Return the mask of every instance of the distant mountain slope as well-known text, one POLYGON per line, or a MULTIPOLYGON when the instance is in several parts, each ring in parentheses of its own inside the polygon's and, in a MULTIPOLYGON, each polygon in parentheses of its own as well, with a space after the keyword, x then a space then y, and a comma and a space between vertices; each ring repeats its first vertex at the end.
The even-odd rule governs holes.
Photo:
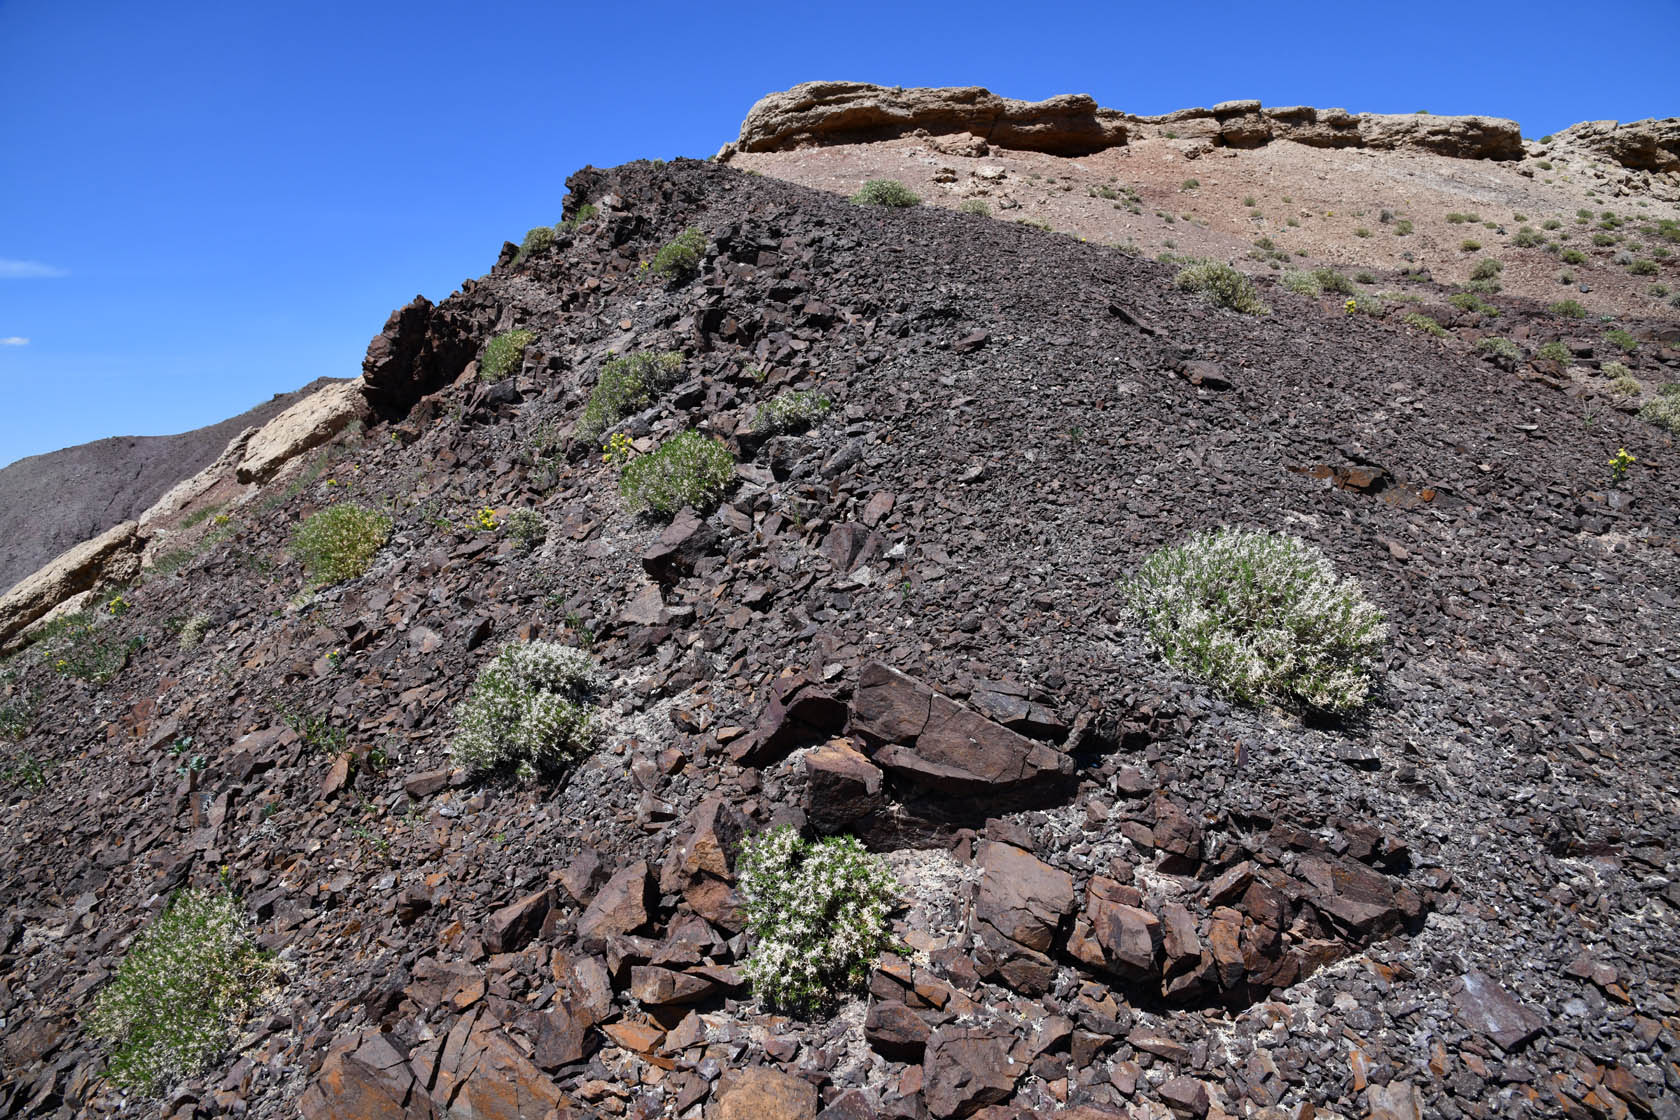
POLYGON ((144 511, 174 484, 209 465, 243 428, 263 424, 296 401, 335 379, 321 378, 291 393, 279 395, 237 416, 196 430, 167 436, 107 438, 19 460, 0 470, 0 591, 7 589, 60 552, 144 511))

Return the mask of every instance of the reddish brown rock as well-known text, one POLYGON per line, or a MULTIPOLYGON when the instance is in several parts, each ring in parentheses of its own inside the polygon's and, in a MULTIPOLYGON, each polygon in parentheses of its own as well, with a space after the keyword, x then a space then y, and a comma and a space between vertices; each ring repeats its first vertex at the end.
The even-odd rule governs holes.
POLYGON ((983 841, 976 858, 982 873, 975 916, 1012 941, 1042 953, 1049 950, 1061 921, 1072 913, 1076 900, 1071 876, 1010 845, 983 841))
POLYGON ((818 1096, 816 1087, 806 1080, 772 1069, 754 1067, 725 1074, 720 1081, 715 1103, 706 1113, 708 1120, 810 1120, 817 1114, 818 1096))
POLYGON ((579 942, 586 947, 602 945, 611 937, 632 933, 644 926, 650 918, 650 893, 654 883, 646 861, 640 861, 621 870, 608 881, 578 920, 577 934, 579 942))
POLYGON ((485 923, 484 940, 490 952, 512 952, 522 948, 539 932, 552 904, 552 893, 544 888, 493 912, 485 923))
POLYGON ((882 807, 882 772, 847 740, 836 739, 807 752, 802 759, 806 774, 806 812, 809 823, 818 833, 829 834, 841 832, 882 807))
POLYGON ((989 1027, 946 1026, 934 1031, 928 1041, 923 1063, 924 1077, 923 1096, 930 1114, 940 1119, 969 1116, 986 1106, 1004 1101, 1013 1093, 1016 1079, 1027 1071, 1009 1060, 1013 1037, 989 1027))

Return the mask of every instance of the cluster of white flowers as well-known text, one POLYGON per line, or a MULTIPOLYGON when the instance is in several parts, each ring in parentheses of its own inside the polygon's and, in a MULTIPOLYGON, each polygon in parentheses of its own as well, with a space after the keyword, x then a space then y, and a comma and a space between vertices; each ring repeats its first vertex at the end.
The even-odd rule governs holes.
POLYGON ((686 506, 704 513, 717 503, 734 479, 735 458, 719 441, 691 430, 675 435, 650 454, 636 458, 625 466, 620 478, 620 490, 631 510, 651 509, 668 515, 686 506))
POLYGON ((1383 613, 1365 598, 1358 582, 1338 576, 1329 561, 1317 548, 1291 535, 1226 527, 1152 554, 1125 588, 1132 612, 1143 622, 1148 640, 1170 664, 1204 678, 1227 695, 1249 702, 1296 702, 1326 712, 1347 713, 1366 702, 1370 683, 1369 664, 1388 635, 1383 613))
POLYGON ((506 644, 480 672, 468 697, 456 708, 457 733, 450 749, 456 763, 478 771, 514 766, 522 779, 533 778, 539 770, 556 771, 574 762, 589 746, 593 730, 593 708, 589 701, 596 687, 594 664, 588 655, 577 649, 557 643, 536 641, 506 644))
POLYGON ((755 431, 777 433, 805 430, 820 422, 832 407, 827 397, 810 390, 784 392, 756 409, 752 425, 755 431))
POLYGON ((113 979, 100 994, 87 1026, 91 1034, 117 1043, 108 1069, 115 1083, 145 1091, 156 1090, 169 1081, 199 1072, 225 1043, 231 1029, 256 1000, 265 964, 246 934, 243 914, 234 898, 191 888, 175 895, 166 911, 135 940, 113 979))
POLYGON ((835 837, 817 842, 805 841, 793 828, 781 827, 746 840, 739 861, 739 891, 744 901, 753 946, 742 970, 758 995, 770 1006, 808 1012, 830 1001, 837 992, 861 988, 881 951, 889 945, 887 915, 898 899, 898 883, 890 868, 853 837, 835 837))

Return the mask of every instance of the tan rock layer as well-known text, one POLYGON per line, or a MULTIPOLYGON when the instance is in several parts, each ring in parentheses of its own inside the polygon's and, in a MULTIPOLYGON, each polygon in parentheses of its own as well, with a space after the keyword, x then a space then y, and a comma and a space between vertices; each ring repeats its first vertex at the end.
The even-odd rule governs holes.
MULTIPOLYGON (((995 146, 1069 156, 1087 154, 1142 138, 1173 138, 1233 147, 1255 147, 1283 139, 1312 146, 1424 151, 1457 158, 1515 160, 1525 155, 1520 126, 1512 120, 1483 116, 1353 113, 1338 108, 1264 107, 1257 100, 1233 101, 1156 116, 1138 116, 1099 106, 1089 95, 1072 94, 1031 102, 1001 97, 981 87, 905 88, 835 81, 805 83, 760 99, 746 116, 738 139, 718 154, 723 160, 738 152, 763 152, 891 139, 920 131, 936 136, 965 135, 995 146)), ((1680 169, 1680 118, 1631 123, 1585 122, 1557 135, 1594 154, 1629 167, 1653 170, 1680 169)))
POLYGON ((15 638, 63 603, 94 588, 96 584, 111 579, 131 578, 139 569, 139 552, 144 543, 138 521, 125 521, 94 538, 72 547, 12 587, 0 600, 0 651, 8 651, 15 638))

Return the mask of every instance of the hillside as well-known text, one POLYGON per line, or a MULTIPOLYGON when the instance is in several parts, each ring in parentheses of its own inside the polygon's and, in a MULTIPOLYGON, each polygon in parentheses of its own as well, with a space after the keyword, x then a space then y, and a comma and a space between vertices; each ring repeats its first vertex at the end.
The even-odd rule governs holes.
POLYGON ((4 812, 0 814, 0 1114, 356 1117, 1675 1116, 1680 1083, 1676 773, 1680 472, 1670 432, 1635 417, 1603 367, 1619 357, 1647 401, 1680 363, 1667 317, 1630 310, 1609 322, 1560 316, 1533 299, 1486 291, 1473 312, 1423 276, 1367 311, 1265 282, 1269 315, 1242 315, 1174 286, 1178 266, 1075 237, 935 206, 888 209, 726 166, 681 161, 577 172, 559 229, 436 306, 420 299, 393 315, 363 370, 380 422, 345 432, 196 529, 84 627, 53 631, 5 664, 4 812), (1153 550, 1227 523, 1297 533, 1357 580, 1390 619, 1372 706, 1347 722, 1231 702, 1151 654, 1119 588, 1153 550), (271 959, 258 1004, 208 1070, 150 1097, 119 1092, 86 1016, 136 936, 182 886, 230 893, 271 959), (832 1014, 772 1014, 753 996, 739 876, 742 838, 777 823, 857 836, 895 872, 894 949, 832 1014), (585 650, 599 670, 599 738, 563 778, 489 780, 452 764, 458 705, 502 645, 538 637, 585 650), (635 350, 680 354, 672 381, 620 425, 636 462, 686 428, 720 439, 738 461, 717 509, 662 518, 626 512, 617 466, 575 428, 604 371, 635 350), (306 516, 348 500, 386 511, 391 533, 363 574, 312 591, 287 542, 306 516), (758 408, 795 389, 833 402, 809 431, 770 432, 758 408), (649 264, 687 228, 701 233, 695 270, 661 277, 649 264), (532 336, 506 378, 493 381, 493 338, 518 327, 532 336), (1447 323, 1440 338, 1404 320, 1414 307, 1447 323), (1514 348, 1481 357, 1475 342, 1496 329, 1514 348), (1614 485, 1607 461, 1622 447, 1637 460, 1614 485))
POLYGON ((0 469, 0 593, 66 549, 146 510, 171 486, 211 464, 233 438, 246 428, 263 424, 332 379, 322 378, 292 393, 281 394, 241 414, 218 423, 175 435, 143 437, 112 437, 18 460, 0 469))

